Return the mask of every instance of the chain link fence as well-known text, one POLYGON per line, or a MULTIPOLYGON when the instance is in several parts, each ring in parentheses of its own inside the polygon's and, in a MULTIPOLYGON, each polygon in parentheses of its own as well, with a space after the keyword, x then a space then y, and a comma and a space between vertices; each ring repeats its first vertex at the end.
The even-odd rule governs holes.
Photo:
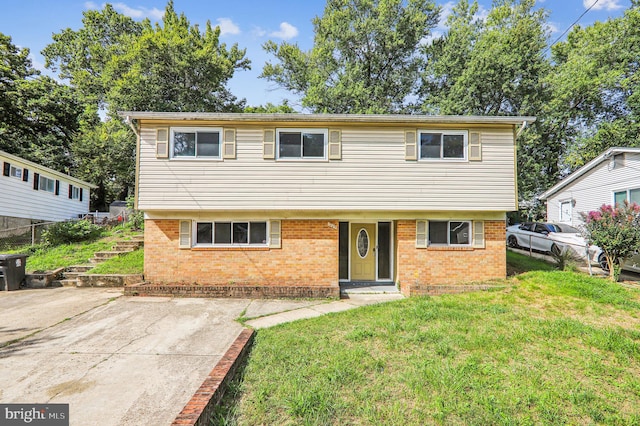
POLYGON ((18 227, 8 229, 0 230, 0 251, 3 251, 17 249, 21 247, 39 244, 43 242, 42 238, 45 230, 56 222, 43 222, 34 224, 18 227))

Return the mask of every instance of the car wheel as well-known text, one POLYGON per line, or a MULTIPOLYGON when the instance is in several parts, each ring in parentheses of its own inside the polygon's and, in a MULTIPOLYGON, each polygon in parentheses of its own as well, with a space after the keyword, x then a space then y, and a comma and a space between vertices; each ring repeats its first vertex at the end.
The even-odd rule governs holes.
POLYGON ((607 261, 606 255, 603 253, 601 253, 598 257, 598 263, 601 269, 606 273, 610 272, 609 271, 609 267, 607 261))
POLYGON ((562 250, 556 244, 552 244, 550 251, 550 253, 556 256, 558 256, 561 254, 562 250))
POLYGON ((519 247, 518 242, 516 237, 512 235, 510 235, 507 240, 507 243, 510 248, 517 248, 519 247))

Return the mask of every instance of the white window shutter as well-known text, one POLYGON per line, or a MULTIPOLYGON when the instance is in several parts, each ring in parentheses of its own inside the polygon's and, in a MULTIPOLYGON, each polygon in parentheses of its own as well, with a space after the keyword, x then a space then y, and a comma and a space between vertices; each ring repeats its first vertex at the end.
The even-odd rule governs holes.
POLYGON ((236 129, 226 128, 223 130, 222 159, 236 159, 236 129))
POLYGON ((473 247, 478 248, 484 248, 485 246, 484 225, 484 221, 473 221, 473 247))
POLYGON ((263 159, 275 159, 275 129, 265 129, 263 133, 263 159))
POLYGON ((481 133, 472 131, 469 135, 469 161, 482 161, 482 152, 481 133))
POLYGON ((417 132, 414 130, 405 130, 404 134, 405 150, 405 160, 417 160, 417 132))
POLYGON ((281 220, 271 220, 270 223, 270 231, 269 246, 272 248, 281 248, 281 220))
POLYGON ((416 220, 416 248, 426 248, 428 240, 428 221, 422 220, 416 220))
POLYGON ((337 129, 329 129, 329 141, 328 145, 329 149, 329 160, 341 160, 341 130, 337 129))
POLYGON ((169 154, 169 128, 158 128, 156 131, 156 158, 168 158, 169 154))
POLYGON ((181 220, 179 226, 179 248, 191 248, 191 221, 181 220))

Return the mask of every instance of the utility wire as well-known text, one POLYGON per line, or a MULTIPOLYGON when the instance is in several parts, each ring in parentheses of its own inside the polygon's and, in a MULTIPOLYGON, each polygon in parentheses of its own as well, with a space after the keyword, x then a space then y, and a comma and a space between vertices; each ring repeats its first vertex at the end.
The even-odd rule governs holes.
POLYGON ((560 36, 555 39, 555 41, 548 46, 543 53, 545 55, 550 50, 552 46, 559 42, 561 38, 565 35, 579 22, 581 18, 593 8, 599 1, 600 0, 595 0, 592 5, 588 8, 569 26, 560 36))

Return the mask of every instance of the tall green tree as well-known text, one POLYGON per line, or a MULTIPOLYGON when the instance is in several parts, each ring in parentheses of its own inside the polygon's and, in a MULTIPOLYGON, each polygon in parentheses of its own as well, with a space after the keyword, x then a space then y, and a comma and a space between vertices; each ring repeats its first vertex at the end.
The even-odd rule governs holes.
POLYGON ((57 170, 68 173, 71 168, 70 145, 80 126, 80 118, 84 112, 84 107, 73 88, 58 83, 49 77, 43 76, 33 67, 29 58, 29 49, 18 49, 12 42, 10 37, 0 33, 0 149, 57 170))
POLYGON ((581 166, 612 146, 640 146, 640 77, 638 73, 640 62, 640 1, 634 0, 622 17, 596 23, 586 28, 577 27, 569 33, 566 41, 553 46, 554 69, 549 79, 549 86, 554 89, 549 106, 549 114, 555 118, 557 126, 567 144, 565 163, 569 171, 581 166))
POLYGON ((439 17, 439 8, 430 0, 328 0, 322 17, 313 18, 315 36, 313 49, 304 52, 295 44, 284 42, 279 45, 272 41, 265 43, 263 48, 276 57, 276 63, 269 62, 263 67, 262 77, 302 97, 302 105, 315 112, 348 113, 388 113, 405 111, 408 105, 408 97, 413 93, 417 79, 419 61, 416 50, 422 40, 428 37, 439 17))

